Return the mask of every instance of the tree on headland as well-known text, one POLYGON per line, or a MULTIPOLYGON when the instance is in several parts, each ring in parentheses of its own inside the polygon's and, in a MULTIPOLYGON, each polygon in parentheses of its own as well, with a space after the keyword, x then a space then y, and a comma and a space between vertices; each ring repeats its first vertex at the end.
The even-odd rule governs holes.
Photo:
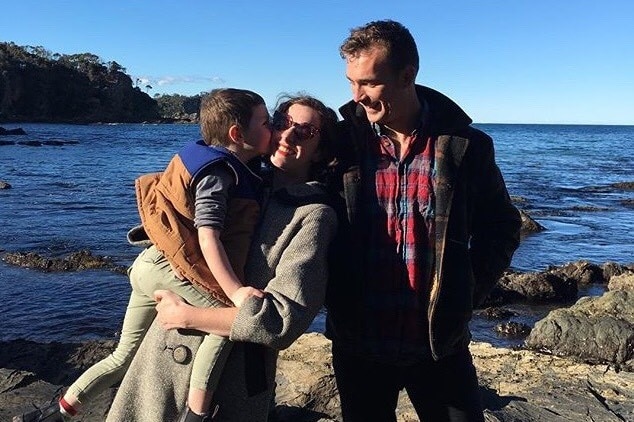
POLYGON ((165 95, 155 94, 154 98, 157 102, 161 116, 168 117, 172 119, 184 121, 197 121, 200 105, 201 95, 187 96, 176 94, 163 94, 165 95))
POLYGON ((108 69, 109 72, 112 73, 118 73, 116 72, 126 73, 126 69, 120 65, 115 61, 111 61, 107 63, 108 69))

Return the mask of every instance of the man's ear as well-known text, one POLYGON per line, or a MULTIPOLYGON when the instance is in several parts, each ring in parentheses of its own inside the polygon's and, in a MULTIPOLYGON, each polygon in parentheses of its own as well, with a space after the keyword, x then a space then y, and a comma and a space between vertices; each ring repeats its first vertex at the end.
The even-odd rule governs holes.
POLYGON ((234 143, 238 144, 242 144, 243 142, 242 132, 239 126, 237 125, 233 125, 229 128, 228 135, 230 140, 234 143))
POLYGON ((402 70, 401 75, 401 81, 405 87, 413 84, 415 84, 415 80, 417 72, 414 66, 412 65, 408 65, 402 70))

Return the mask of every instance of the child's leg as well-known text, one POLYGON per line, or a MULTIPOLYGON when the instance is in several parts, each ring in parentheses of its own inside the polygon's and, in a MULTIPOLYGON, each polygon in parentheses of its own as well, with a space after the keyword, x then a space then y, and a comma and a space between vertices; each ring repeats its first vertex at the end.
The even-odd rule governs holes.
POLYGON ((216 389, 223 369, 232 347, 232 343, 225 338, 216 335, 208 334, 201 344, 194 358, 190 380, 190 389, 188 395, 188 406, 195 414, 203 414, 208 412, 213 397, 213 393, 216 389))
POLYGON ((122 379, 156 314, 155 308, 156 304, 152 295, 154 288, 152 283, 160 277, 169 277, 167 273, 162 273, 155 268, 154 252, 146 248, 137 258, 128 272, 132 288, 130 299, 124 318, 120 340, 113 353, 84 372, 69 388, 64 397, 65 401, 76 411, 81 404, 89 401, 106 389, 122 379))
MULTIPOLYGON (((208 334, 202 342, 194 359, 188 397, 188 406, 194 413, 201 415, 209 412, 213 391, 217 386, 225 362, 229 354, 231 343, 224 337, 208 334)), ((165 284, 154 287, 170 290, 184 298, 189 304, 200 307, 226 307, 221 302, 214 298, 210 294, 195 287, 191 282, 174 277, 170 265, 166 258, 159 254, 155 257, 155 268, 161 268, 170 273, 173 277, 156 277, 165 284)))
MULTIPOLYGON (((225 363, 231 349, 231 343, 224 337, 207 333, 197 352, 192 365, 192 374, 190 380, 190 388, 188 394, 188 408, 198 415, 203 415, 210 411, 209 407, 213 396, 213 392, 216 388, 225 363)), ((197 288, 188 281, 175 278, 165 288, 171 290, 185 299, 189 304, 200 307, 226 307, 223 303, 214 298, 208 293, 197 288)))
POLYGON ((69 388, 64 398, 68 404, 77 410, 80 405, 89 401, 106 389, 118 382, 121 381, 135 354, 145 334, 156 314, 155 308, 156 304, 151 298, 133 291, 125 315, 120 340, 115 350, 108 356, 85 371, 69 388))

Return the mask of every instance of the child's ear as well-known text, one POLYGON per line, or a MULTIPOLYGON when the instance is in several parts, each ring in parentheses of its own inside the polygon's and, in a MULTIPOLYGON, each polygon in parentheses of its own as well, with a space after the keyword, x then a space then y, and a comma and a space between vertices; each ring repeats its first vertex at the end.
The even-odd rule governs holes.
POLYGON ((243 143, 242 131, 238 125, 233 125, 229 128, 228 135, 230 140, 234 143, 240 144, 243 143))

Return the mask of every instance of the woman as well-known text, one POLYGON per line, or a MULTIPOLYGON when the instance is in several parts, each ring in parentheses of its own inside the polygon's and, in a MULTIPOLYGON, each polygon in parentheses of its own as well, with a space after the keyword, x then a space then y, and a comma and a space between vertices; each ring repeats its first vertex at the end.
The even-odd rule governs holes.
POLYGON ((240 308, 196 308, 185 303, 179 296, 165 290, 156 292, 158 320, 166 332, 160 330, 155 322, 121 385, 107 419, 112 421, 129 420, 141 421, 174 420, 184 406, 191 359, 200 341, 198 335, 182 335, 175 328, 201 331, 224 336, 235 342, 222 375, 213 401, 219 406, 214 420, 249 421, 267 421, 275 386, 275 368, 278 351, 287 347, 305 332, 323 304, 326 286, 326 259, 328 246, 336 231, 336 217, 318 180, 328 173, 336 114, 319 101, 309 96, 285 97, 274 114, 273 123, 271 189, 260 226, 256 231, 245 271, 246 278, 251 286, 265 290, 265 298, 250 297, 240 308))

